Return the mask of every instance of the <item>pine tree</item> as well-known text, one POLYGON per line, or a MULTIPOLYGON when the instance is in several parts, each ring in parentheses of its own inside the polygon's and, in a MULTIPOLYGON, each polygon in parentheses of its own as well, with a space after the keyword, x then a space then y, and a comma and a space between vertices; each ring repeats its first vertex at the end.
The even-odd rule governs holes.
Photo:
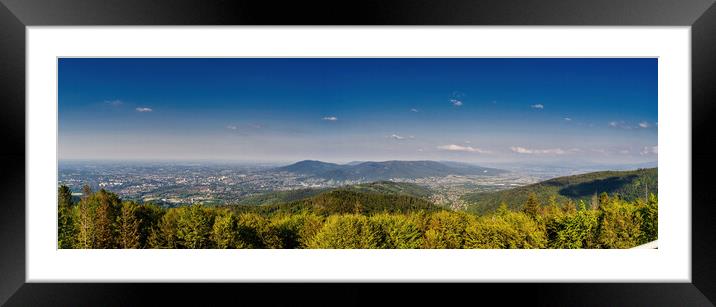
POLYGON ((179 214, 179 218, 177 222, 177 237, 186 248, 195 249, 210 248, 211 219, 209 214, 199 205, 193 205, 182 209, 179 214))
POLYGON ((599 203, 599 199, 597 194, 596 191, 595 192, 591 198, 590 204, 590 208, 593 210, 597 210, 598 209, 600 204, 599 203))
POLYGON ((72 215, 72 211, 71 191, 67 186, 63 185, 58 188, 58 248, 62 249, 73 248, 76 234, 75 233, 75 227, 72 215))
POLYGON ((141 221, 136 217, 138 206, 132 202, 124 202, 122 205, 120 214, 117 219, 118 229, 118 244, 120 248, 127 249, 135 249, 140 247, 140 225, 141 221))
POLYGON ((608 200, 608 203, 600 205, 598 221, 598 231, 597 242, 601 248, 629 248, 638 245, 639 239, 644 237, 641 232, 642 228, 641 218, 638 213, 637 206, 631 203, 620 200, 617 196, 608 200))
POLYGON ((233 248, 237 248, 239 244, 238 245, 237 238, 238 230, 236 217, 230 212, 223 215, 216 217, 214 224, 212 228, 211 237, 213 241, 215 246, 222 249, 233 248))
POLYGON ((90 195, 87 199, 91 206, 95 207, 94 221, 94 232, 95 246, 92 248, 99 248, 104 249, 117 247, 116 236, 116 223, 118 212, 121 207, 121 203, 117 195, 102 189, 99 191, 90 195))
MULTIPOLYGON (((563 211, 564 213, 568 213, 570 214, 575 213, 577 208, 574 202, 571 199, 566 202, 564 208, 563 206, 563 211)), ((580 206, 582 206, 583 208, 584 205, 583 201, 580 200, 580 206)))
POLYGON ((333 215, 328 218, 324 227, 317 234, 309 244, 310 248, 333 249, 358 249, 379 248, 380 239, 377 226, 370 223, 366 215, 347 214, 345 215, 333 215))
POLYGON ((75 246, 76 248, 85 249, 95 248, 95 233, 94 229, 95 207, 90 204, 85 197, 85 199, 81 200, 78 205, 74 207, 73 213, 76 232, 76 240, 74 240, 75 246))
POLYGON ((95 240, 96 244, 95 248, 115 248, 114 227, 113 223, 114 219, 110 205, 105 203, 106 204, 101 204, 97 207, 95 219, 95 240))
POLYGON ((177 236, 178 230, 179 209, 169 209, 159 219, 157 226, 152 226, 148 236, 147 243, 150 248, 167 248, 174 249, 182 247, 177 236))
POLYGON ((497 216, 498 215, 502 215, 506 214, 509 210, 506 202, 502 201, 499 205, 496 211, 497 216))
POLYGON ((534 218, 535 218, 539 215, 541 207, 538 200, 537 201, 537 197, 534 193, 530 193, 526 202, 523 208, 523 212, 534 218))
POLYGON ((650 194, 646 203, 639 201, 637 206, 640 218, 642 222, 641 227, 642 238, 640 238, 640 244, 642 244, 657 240, 658 236, 658 203, 657 198, 654 194, 650 194))
POLYGON ((609 203, 610 197, 609 199, 609 195, 605 192, 602 192, 599 197, 599 205, 601 206, 606 204, 609 203))
POLYGON ((455 212, 443 211, 431 214, 428 223, 423 242, 423 247, 427 248, 448 249, 452 249, 463 248, 466 236, 466 232, 471 220, 472 216, 468 214, 455 212))
POLYGON ((146 203, 138 206, 136 214, 136 218, 140 220, 139 226, 140 248, 145 248, 149 246, 149 238, 151 234, 153 227, 154 229, 166 211, 167 210, 151 203, 146 203))
POLYGON ((65 185, 61 185, 58 189, 58 204, 60 207, 64 207, 63 206, 68 208, 72 206, 72 199, 71 190, 65 185))

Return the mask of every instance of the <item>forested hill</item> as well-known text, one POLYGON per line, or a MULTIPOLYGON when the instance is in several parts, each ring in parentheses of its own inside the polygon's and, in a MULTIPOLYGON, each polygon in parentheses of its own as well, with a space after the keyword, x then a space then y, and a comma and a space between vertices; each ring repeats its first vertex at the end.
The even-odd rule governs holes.
POLYGON ((481 214, 493 211, 497 208, 501 202, 505 202, 510 208, 516 209, 523 205, 531 193, 535 194, 540 201, 544 202, 554 196, 559 203, 569 200, 577 201, 584 200, 588 205, 593 197, 604 192, 610 195, 618 194, 624 200, 632 201, 638 198, 644 199, 647 192, 658 196, 658 181, 657 168, 648 168, 629 171, 603 171, 555 178, 534 184, 502 191, 492 192, 481 192, 465 194, 462 198, 469 204, 468 211, 481 214))
POLYGON ((351 185, 334 188, 312 188, 282 191, 278 191, 268 192, 248 197, 239 202, 240 205, 273 205, 296 201, 312 197, 326 192, 339 190, 359 192, 365 192, 392 195, 403 195, 421 198, 427 198, 431 195, 431 191, 427 188, 416 184, 399 182, 383 181, 377 181, 375 182, 351 185))
POLYGON ((351 188, 330 190, 308 198, 285 203, 258 206, 252 205, 227 206, 238 212, 252 212, 266 214, 274 214, 278 213, 291 214, 303 212, 324 215, 355 213, 360 214, 368 214, 384 212, 391 213, 406 213, 416 211, 439 211, 444 209, 424 198, 398 193, 369 191, 368 187, 364 186, 358 189, 351 188))

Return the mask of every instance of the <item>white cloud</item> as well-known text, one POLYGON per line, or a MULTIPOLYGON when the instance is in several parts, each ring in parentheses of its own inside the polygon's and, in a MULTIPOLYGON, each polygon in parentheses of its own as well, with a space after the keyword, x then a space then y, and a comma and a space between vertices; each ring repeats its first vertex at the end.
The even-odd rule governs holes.
POLYGON ((123 101, 119 100, 105 100, 104 103, 109 105, 112 106, 121 106, 123 103, 123 101))
POLYGON ((480 153, 489 153, 489 151, 483 150, 479 148, 468 146, 463 146, 455 144, 448 144, 450 145, 446 145, 438 146, 437 148, 442 150, 453 151, 461 152, 480 153))
POLYGON ((463 102, 461 100, 457 99, 450 99, 450 101, 454 106, 459 107, 463 105, 463 102))
POLYGON ((645 122, 641 122, 638 124, 640 128, 648 128, 650 126, 649 123, 644 121, 645 122))
POLYGON ((564 118, 565 121, 572 121, 572 119, 568 117, 564 118))
POLYGON ((565 154, 569 152, 577 152, 581 150, 577 149, 574 149, 564 150, 560 148, 546 149, 533 149, 517 146, 513 146, 509 148, 513 151, 513 152, 521 154, 547 154, 560 155, 565 154))
POLYGON ((608 123, 609 128, 610 127, 624 129, 632 129, 633 127, 628 125, 623 121, 612 121, 608 123))
POLYGON ((237 126, 233 125, 228 125, 227 124, 226 129, 233 130, 237 130, 238 128, 237 126))
POLYGON ((544 105, 542 104, 533 104, 535 105, 531 105, 530 107, 536 109, 544 109, 544 105))
POLYGON ((625 155, 630 153, 630 151, 628 150, 621 150, 620 149, 619 154, 621 154, 625 155))
POLYGON ((410 111, 413 112, 419 112, 419 110, 415 108, 411 108, 410 111))
POLYGON ((146 107, 137 107, 135 110, 139 112, 152 112, 153 110, 152 108, 146 107))
POLYGON ((640 153, 642 155, 652 155, 650 154, 657 155, 658 153, 658 146, 653 146, 649 147, 643 147, 643 148, 640 153))
POLYGON ((389 136, 386 137, 388 138, 396 140, 407 140, 405 139, 411 140, 415 139, 415 136, 411 135, 406 137, 407 136, 402 136, 397 134, 393 134, 389 136))
POLYGON ((333 116, 328 116, 321 118, 326 121, 337 121, 338 119, 337 117, 333 116))

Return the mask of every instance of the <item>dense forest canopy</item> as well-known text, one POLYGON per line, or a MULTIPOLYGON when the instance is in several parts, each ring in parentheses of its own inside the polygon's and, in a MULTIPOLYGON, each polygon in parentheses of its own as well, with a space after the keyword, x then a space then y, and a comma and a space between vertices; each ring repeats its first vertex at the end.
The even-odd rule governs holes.
POLYGON ((422 198, 399 193, 377 193, 384 186, 365 185, 361 188, 332 190, 300 200, 280 204, 259 206, 237 205, 215 207, 196 205, 173 208, 166 208, 150 203, 139 204, 131 201, 123 201, 116 195, 105 190, 93 192, 87 188, 78 202, 73 199, 69 187, 59 186, 58 248, 344 248, 441 248, 445 249, 470 248, 629 248, 657 239, 658 219, 657 214, 658 204, 656 195, 650 192, 646 197, 627 200, 616 194, 601 193, 596 200, 588 203, 569 199, 563 201, 553 195, 544 199, 530 192, 523 203, 515 204, 501 203, 496 211, 485 214, 451 210, 436 206, 422 198))
POLYGON ((344 186, 336 188, 310 188, 280 191, 274 191, 250 196, 239 201, 240 205, 277 205, 302 200, 330 191, 343 191, 366 192, 389 195, 402 195, 423 198, 427 198, 432 194, 431 189, 412 183, 385 181, 374 182, 344 186))

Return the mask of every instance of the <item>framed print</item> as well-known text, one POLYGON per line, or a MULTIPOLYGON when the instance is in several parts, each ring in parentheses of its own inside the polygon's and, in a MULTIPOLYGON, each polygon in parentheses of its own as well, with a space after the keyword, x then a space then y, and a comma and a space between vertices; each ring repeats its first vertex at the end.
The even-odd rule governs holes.
POLYGON ((180 302, 201 302, 228 292, 247 297, 278 291, 292 294, 273 298, 275 304, 311 303, 306 293, 325 292, 332 299, 350 298, 352 303, 368 302, 372 295, 391 291, 485 293, 524 291, 526 302, 549 304, 626 304, 711 305, 714 297, 711 209, 708 190, 711 86, 716 11, 711 2, 630 3, 631 11, 616 3, 468 3, 423 6, 396 2, 382 8, 362 3, 351 13, 331 13, 327 6, 287 4, 285 13, 271 15, 263 4, 176 4, 111 10, 90 2, 4 1, 2 17, 6 135, 3 158, 7 204, 3 209, 3 286, 0 298, 9 305, 129 304, 159 301, 162 293, 194 293, 180 302))

